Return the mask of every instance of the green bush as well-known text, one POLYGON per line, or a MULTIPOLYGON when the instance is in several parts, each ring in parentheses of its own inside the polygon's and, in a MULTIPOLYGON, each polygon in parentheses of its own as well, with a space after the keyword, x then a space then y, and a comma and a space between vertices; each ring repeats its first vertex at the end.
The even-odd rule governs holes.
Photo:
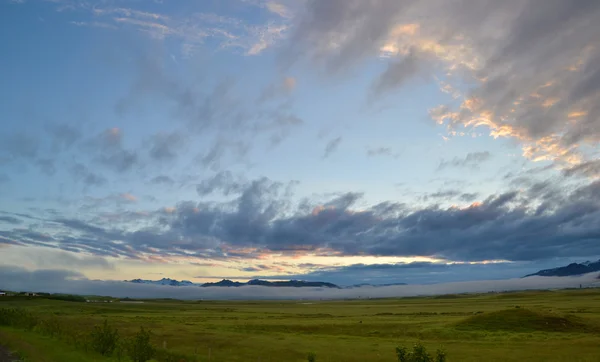
POLYGON ((311 353, 308 354, 308 362, 316 362, 316 354, 311 352, 311 353))
POLYGON ((117 347, 119 342, 119 337, 118 330, 114 328, 109 325, 107 320, 105 320, 102 326, 95 326, 90 335, 90 343, 92 350, 104 356, 111 356, 117 347))
POLYGON ((133 362, 146 362, 154 357, 156 353, 156 350, 150 341, 151 331, 145 329, 141 327, 140 331, 134 336, 129 340, 127 351, 129 356, 133 362))
POLYGON ((423 345, 418 343, 413 346, 412 352, 405 347, 396 347, 396 354, 399 362, 446 362, 446 354, 444 351, 437 349, 435 358, 428 353, 423 345))

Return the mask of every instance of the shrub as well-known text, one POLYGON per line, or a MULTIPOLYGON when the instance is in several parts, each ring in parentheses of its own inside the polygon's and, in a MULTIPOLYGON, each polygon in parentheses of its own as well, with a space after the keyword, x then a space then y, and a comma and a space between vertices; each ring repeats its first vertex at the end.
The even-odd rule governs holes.
POLYGON ((58 318, 54 317, 51 317, 44 320, 39 321, 36 327, 36 330, 45 335, 52 337, 59 336, 63 334, 63 328, 58 318))
POLYGON ((118 330, 114 328, 109 325, 107 320, 105 320, 102 326, 95 326, 93 330, 90 335, 90 344, 92 349, 97 352, 104 356, 111 356, 117 347, 119 342, 119 337, 118 330))
POLYGON ((311 353, 308 354, 308 362, 316 362, 316 354, 311 352, 311 353))
POLYGON ((0 325, 13 327, 18 328, 23 328, 27 330, 31 330, 39 323, 39 319, 32 314, 21 309, 2 308, 0 311, 0 325))
POLYGON ((142 326, 140 330, 136 335, 131 338, 129 342, 127 351, 129 356, 133 362, 146 362, 154 357, 156 353, 155 349, 150 342, 151 331, 145 330, 142 326))
POLYGON ((427 352, 425 347, 419 343, 418 343, 413 346, 412 352, 405 347, 396 347, 396 354, 399 362, 446 362, 446 353, 443 351, 438 349, 436 352, 436 358, 433 357, 427 352))
POLYGON ((167 349, 157 349, 155 354, 154 359, 161 362, 194 362, 199 359, 195 356, 189 356, 184 354, 166 350, 167 349))

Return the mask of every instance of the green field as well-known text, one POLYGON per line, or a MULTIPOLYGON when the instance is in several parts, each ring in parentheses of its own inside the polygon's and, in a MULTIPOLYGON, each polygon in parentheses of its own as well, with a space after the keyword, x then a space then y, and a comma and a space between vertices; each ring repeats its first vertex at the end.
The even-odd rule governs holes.
POLYGON ((61 332, 51 337, 33 328, 28 331, 15 327, 0 327, 0 343, 18 351, 28 361, 115 361, 116 357, 108 359, 79 347, 71 339, 82 338, 106 319, 123 336, 133 335, 142 326, 153 331, 152 341, 158 348, 181 354, 177 361, 306 361, 308 352, 316 353, 317 361, 357 361, 389 362, 396 361, 395 346, 409 346, 420 341, 431 351, 444 347, 449 361, 600 361, 600 289, 573 290, 472 295, 451 295, 435 297, 339 301, 249 301, 245 302, 207 301, 146 301, 140 304, 124 303, 81 303, 32 298, 0 298, 0 308, 21 308, 43 319, 50 319, 60 324, 61 332))

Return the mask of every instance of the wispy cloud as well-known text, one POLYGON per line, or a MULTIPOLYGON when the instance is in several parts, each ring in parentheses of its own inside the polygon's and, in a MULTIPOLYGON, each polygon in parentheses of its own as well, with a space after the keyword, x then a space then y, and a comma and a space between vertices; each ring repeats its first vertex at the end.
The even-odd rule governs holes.
POLYGON ((331 140, 326 144, 323 156, 323 158, 327 158, 333 154, 338 148, 340 145, 342 141, 342 137, 341 136, 335 138, 331 140))
POLYGON ((217 49, 242 49, 245 55, 258 55, 281 40, 285 36, 292 13, 286 5, 271 1, 263 3, 256 3, 257 6, 263 7, 277 17, 262 24, 250 23, 242 18, 237 18, 200 11, 194 11, 184 14, 167 14, 154 11, 147 11, 141 2, 136 8, 115 7, 104 4, 97 4, 86 0, 76 1, 55 0, 56 9, 63 12, 68 11, 74 12, 74 17, 83 14, 92 17, 88 19, 74 19, 69 22, 75 26, 103 28, 117 30, 135 29, 147 34, 152 38, 178 41, 182 50, 182 55, 188 57, 192 55, 210 39, 218 43, 217 49))
POLYGON ((467 154, 464 158, 455 158, 451 160, 442 160, 439 165, 437 170, 442 170, 449 167, 478 169, 481 164, 487 161, 491 158, 491 154, 486 151, 482 152, 475 152, 467 154))

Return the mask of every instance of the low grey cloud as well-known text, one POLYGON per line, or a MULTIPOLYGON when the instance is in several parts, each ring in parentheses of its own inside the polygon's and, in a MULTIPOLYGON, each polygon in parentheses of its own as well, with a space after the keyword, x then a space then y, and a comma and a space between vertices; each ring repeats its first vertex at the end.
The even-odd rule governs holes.
POLYGON ((596 286, 598 282, 595 274, 572 278, 548 277, 534 277, 519 279, 493 280, 422 285, 408 285, 381 287, 365 287, 345 289, 315 288, 273 288, 257 286, 248 286, 233 288, 210 287, 206 288, 194 287, 178 287, 138 284, 115 281, 92 281, 77 272, 65 270, 41 270, 29 271, 19 266, 0 266, 0 288, 5 290, 79 294, 84 295, 97 295, 117 297, 146 298, 175 298, 187 300, 205 299, 210 300, 289 300, 306 299, 315 300, 326 299, 369 298, 381 298, 434 295, 456 293, 478 293, 534 289, 548 289, 587 286, 596 286))
POLYGON ((450 160, 442 160, 438 166, 438 170, 442 170, 446 168, 452 167, 457 168, 465 168, 478 169, 481 164, 487 161, 491 158, 491 154, 486 151, 484 152, 477 152, 469 153, 463 158, 454 158, 450 160))

